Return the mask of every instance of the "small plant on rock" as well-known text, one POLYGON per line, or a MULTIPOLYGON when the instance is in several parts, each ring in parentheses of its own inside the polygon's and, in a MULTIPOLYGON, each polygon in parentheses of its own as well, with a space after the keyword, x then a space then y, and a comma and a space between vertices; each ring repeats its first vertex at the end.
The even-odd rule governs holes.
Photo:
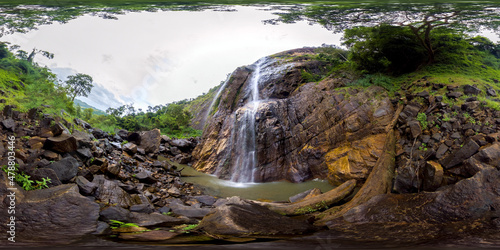
MULTIPOLYGON (((29 179, 32 177, 22 172, 20 172, 16 163, 14 172, 16 173, 14 181, 19 185, 25 190, 28 191, 32 190, 48 188, 48 183, 51 183, 51 179, 47 177, 46 178, 42 178, 42 182, 37 180, 36 181, 29 179)), ((7 173, 8 171, 7 166, 3 166, 5 167, 2 167, 2 170, 7 173)))
POLYGON ((110 220, 110 228, 113 229, 121 228, 126 227, 140 227, 137 224, 133 223, 127 223, 116 220, 110 220))
POLYGON ((424 113, 418 113, 417 117, 417 121, 419 121, 421 126, 423 130, 427 129, 428 125, 427 119, 427 115, 424 113))

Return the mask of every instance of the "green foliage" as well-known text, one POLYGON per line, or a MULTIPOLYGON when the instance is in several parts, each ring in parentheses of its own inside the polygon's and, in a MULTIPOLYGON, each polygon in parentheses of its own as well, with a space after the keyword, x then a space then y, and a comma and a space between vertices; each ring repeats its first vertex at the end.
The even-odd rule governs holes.
POLYGON ((83 112, 83 119, 87 121, 91 120, 93 113, 94 110, 91 108, 86 108, 88 109, 84 109, 83 112))
MULTIPOLYGON (((42 104, 49 106, 49 108, 44 108, 45 113, 59 114, 61 110, 65 110, 73 115, 74 111, 73 104, 66 94, 65 89, 56 84, 56 76, 48 69, 28 60, 30 55, 24 56, 28 53, 17 50, 17 56, 9 49, 8 44, 0 42, 0 89, 7 90, 3 98, 5 98, 8 104, 12 104, 17 106, 19 111, 25 112, 32 108, 40 108, 42 104)), ((18 48, 15 46, 10 47, 14 51, 18 48)), ((1 109, 6 104, 0 104, 1 109)), ((37 53, 40 51, 34 51, 37 53)))
MULTIPOLYGON (((36 181, 29 179, 32 177, 22 172, 20 172, 16 163, 14 171, 11 171, 16 173, 15 178, 15 182, 19 185, 25 190, 28 191, 32 190, 48 188, 48 183, 52 183, 51 182, 50 178, 46 177, 47 178, 42 178, 42 182, 37 180, 36 181)), ((5 173, 9 172, 7 166, 2 167, 2 169, 5 173)))
POLYGON ((424 113, 418 113, 417 116, 417 121, 419 121, 421 126, 423 130, 427 129, 428 127, 427 115, 424 113))
POLYGON ((93 81, 92 77, 88 75, 80 73, 79 73, 75 75, 68 76, 68 78, 65 82, 68 93, 71 97, 71 101, 73 102, 76 96, 83 96, 87 97, 93 87, 92 81, 93 81))
POLYGON ((305 70, 302 70, 301 72, 301 76, 305 83, 306 82, 316 82, 322 79, 322 76, 317 74, 313 74, 305 70))
POLYGON ((353 83, 348 83, 347 86, 358 87, 380 86, 390 92, 394 92, 399 90, 399 85, 395 82, 394 82, 392 77, 386 75, 380 74, 368 74, 364 76, 364 77, 352 82, 353 83))
POLYGON ((190 231, 195 229, 200 224, 183 224, 178 227, 178 229, 184 233, 190 233, 190 231))
POLYGON ((93 125, 102 129, 105 131, 113 131, 117 128, 122 128, 131 131, 152 130, 150 129, 159 128, 163 133, 175 138, 194 137, 201 136, 201 131, 193 129, 189 125, 192 117, 191 113, 187 110, 186 106, 189 102, 186 100, 177 102, 148 108, 147 112, 138 111, 131 105, 124 105, 115 109, 116 108, 108 108, 107 112, 108 116, 98 116, 94 119, 90 119, 89 122, 93 125))
POLYGON ((425 61, 426 57, 425 50, 418 42, 418 40, 408 27, 403 27, 387 25, 383 25, 372 27, 356 27, 351 29, 347 29, 344 34, 344 43, 351 51, 349 58, 356 64, 358 69, 364 70, 368 73, 380 72, 398 74, 410 72, 414 70, 425 61))
POLYGON ((137 224, 133 223, 127 223, 116 220, 110 220, 110 228, 113 229, 121 228, 126 227, 140 227, 137 224))

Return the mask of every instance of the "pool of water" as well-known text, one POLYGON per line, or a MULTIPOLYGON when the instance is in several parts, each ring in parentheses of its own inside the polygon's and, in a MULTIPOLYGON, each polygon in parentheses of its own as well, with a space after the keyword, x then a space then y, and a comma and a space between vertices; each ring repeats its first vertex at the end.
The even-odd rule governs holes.
POLYGON ((284 181, 264 183, 238 183, 220 179, 215 176, 199 172, 188 166, 177 166, 183 168, 182 173, 182 180, 200 186, 205 192, 207 194, 219 197, 224 197, 239 196, 243 198, 257 200, 259 199, 277 201, 286 201, 291 196, 313 188, 319 188, 322 192, 326 192, 335 187, 324 180, 314 180, 301 183, 292 183, 284 181))

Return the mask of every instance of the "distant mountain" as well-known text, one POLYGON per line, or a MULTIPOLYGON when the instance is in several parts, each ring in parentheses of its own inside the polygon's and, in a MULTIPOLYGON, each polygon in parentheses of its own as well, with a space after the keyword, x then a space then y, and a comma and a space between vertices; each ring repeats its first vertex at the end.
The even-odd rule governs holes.
POLYGON ((92 108, 94 110, 93 113, 93 114, 98 115, 106 115, 106 113, 105 112, 94 107, 90 105, 83 101, 76 99, 75 98, 74 103, 75 107, 79 105, 83 109, 92 108))

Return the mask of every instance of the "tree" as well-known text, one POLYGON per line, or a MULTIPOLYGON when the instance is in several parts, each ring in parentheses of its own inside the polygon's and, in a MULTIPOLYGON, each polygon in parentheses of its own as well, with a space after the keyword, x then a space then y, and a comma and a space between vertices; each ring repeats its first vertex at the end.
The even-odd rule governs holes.
POLYGON ((91 108, 86 108, 88 109, 84 109, 83 112, 84 120, 88 121, 92 118, 93 112, 94 110, 91 108))
POLYGON ((383 25, 372 27, 358 27, 346 30, 344 34, 344 45, 351 49, 350 60, 356 63, 359 69, 365 70, 370 73, 377 72, 383 72, 396 74, 411 72, 424 62, 426 57, 425 50, 419 46, 419 43, 409 28, 396 26, 383 25))
POLYGON ((392 4, 385 3, 379 4, 377 0, 376 2, 363 5, 356 4, 354 5, 345 4, 339 5, 312 5, 283 9, 278 14, 279 18, 265 21, 265 23, 276 24, 281 22, 286 23, 292 23, 297 21, 306 20, 312 23, 318 23, 335 32, 342 32, 347 29, 361 26, 372 27, 383 24, 409 28, 422 48, 425 49, 427 58, 426 63, 429 64, 435 62, 436 49, 433 45, 432 40, 432 35, 433 31, 441 28, 448 29, 453 29, 457 31, 477 31, 483 28, 487 28, 498 31, 500 24, 500 16, 498 12, 500 8, 500 4, 495 2, 478 4, 470 3, 443 3, 421 4, 404 4, 406 3, 392 4))
POLYGON ((83 96, 87 97, 93 87, 92 81, 93 81, 92 77, 88 75, 79 73, 78 74, 69 76, 65 83, 72 101, 74 101, 75 97, 78 96, 83 96))

